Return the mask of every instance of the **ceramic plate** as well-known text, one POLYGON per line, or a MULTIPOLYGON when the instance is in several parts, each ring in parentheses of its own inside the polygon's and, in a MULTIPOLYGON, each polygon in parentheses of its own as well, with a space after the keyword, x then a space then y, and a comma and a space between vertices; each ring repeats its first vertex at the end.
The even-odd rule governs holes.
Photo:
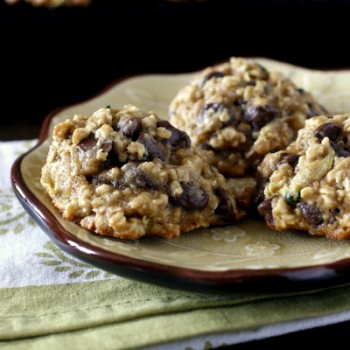
MULTIPOLYGON (((52 113, 43 124, 39 144, 16 161, 12 170, 12 179, 15 192, 23 205, 57 245, 72 255, 106 270, 128 277, 159 283, 172 282, 179 286, 235 286, 252 283, 267 286, 274 286, 292 282, 309 283, 337 282, 350 276, 350 241, 337 241, 293 231, 279 233, 271 231, 259 219, 248 219, 238 225, 198 230, 184 234, 179 238, 170 240, 154 237, 148 237, 132 242, 99 236, 63 219, 51 203, 40 184, 40 173, 48 151, 53 125, 72 116, 76 113, 91 114, 100 107, 109 105, 116 107, 126 104, 134 104, 145 110, 152 110, 162 117, 166 119, 168 105, 179 89, 186 84, 193 74, 181 74, 177 75, 145 75, 128 78, 118 82, 90 100, 52 113)), ((332 112, 350 111, 350 71, 313 71, 283 63, 264 59, 255 59, 269 69, 280 70, 293 79, 299 86, 311 91, 326 108, 332 112)))

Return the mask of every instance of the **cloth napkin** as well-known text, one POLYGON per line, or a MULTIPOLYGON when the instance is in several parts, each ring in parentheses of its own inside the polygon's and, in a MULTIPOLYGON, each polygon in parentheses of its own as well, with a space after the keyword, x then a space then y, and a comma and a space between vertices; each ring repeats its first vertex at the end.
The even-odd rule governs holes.
POLYGON ((0 304, 0 349, 11 349, 119 349, 149 348, 156 349, 206 349, 253 340, 342 321, 350 319, 350 283, 316 290, 307 290, 296 292, 265 293, 259 292, 202 293, 177 290, 134 281, 107 273, 70 256, 55 246, 24 210, 15 197, 10 185, 10 167, 16 157, 34 145, 35 141, 0 142, 0 304))

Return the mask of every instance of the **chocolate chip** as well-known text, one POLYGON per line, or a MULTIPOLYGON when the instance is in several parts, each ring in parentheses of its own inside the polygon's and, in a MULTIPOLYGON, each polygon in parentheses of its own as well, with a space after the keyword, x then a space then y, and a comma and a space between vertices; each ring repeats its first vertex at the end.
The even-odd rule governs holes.
POLYGON ((95 137, 93 133, 90 133, 89 136, 81 141, 80 142, 78 145, 79 148, 83 151, 87 151, 95 147, 97 143, 98 140, 95 137))
POLYGON ((301 202, 297 204, 297 206, 301 211, 307 223, 313 226, 317 226, 321 224, 322 224, 323 220, 321 211, 316 207, 306 202, 301 202))
POLYGON ((268 224, 272 224, 273 223, 272 206, 272 199, 265 199, 264 201, 260 203, 258 207, 258 211, 265 219, 268 224))
POLYGON ((166 129, 171 131, 171 130, 175 128, 169 121, 165 120, 159 120, 157 123, 157 127, 162 127, 166 129))
POLYGON ((111 149, 108 154, 106 160, 101 163, 101 169, 110 169, 116 167, 120 167, 124 164, 121 162, 120 161, 117 153, 115 153, 113 149, 111 149))
POLYGON ((87 180, 96 186, 99 186, 105 184, 110 185, 116 188, 122 188, 123 186, 123 178, 121 177, 110 179, 112 178, 106 177, 104 173, 93 176, 89 177, 88 176, 87 180))
POLYGON ((330 141, 331 141, 335 142, 339 137, 341 133, 341 127, 339 124, 333 123, 325 123, 316 128, 314 132, 314 136, 320 140, 326 137, 328 137, 330 141))
POLYGON ((212 111, 217 112, 224 109, 226 107, 221 103, 209 103, 204 105, 200 113, 204 113, 209 110, 214 110, 212 111))
POLYGON ((216 149, 208 143, 204 143, 198 146, 200 149, 215 151, 214 150, 216 149))
POLYGON ((225 76, 225 74, 221 72, 217 71, 213 71, 215 72, 212 72, 206 75, 204 78, 201 86, 203 87, 207 81, 213 78, 221 78, 225 76))
POLYGON ((170 196, 170 200, 173 205, 181 207, 186 210, 201 210, 203 209, 208 205, 209 197, 206 191, 200 187, 199 187, 192 183, 180 182, 183 191, 180 196, 170 196))
POLYGON ((177 143, 179 147, 184 148, 190 148, 191 146, 191 140, 189 136, 186 132, 182 131, 180 131, 180 137, 178 142, 177 143))
POLYGON ((259 130, 268 123, 272 120, 280 116, 280 111, 274 107, 267 105, 261 105, 259 106, 249 106, 246 110, 244 116, 246 121, 250 123, 252 126, 254 130, 259 130))
POLYGON ((135 185, 138 187, 143 188, 147 188, 152 189, 157 188, 156 182, 154 181, 150 175, 140 170, 135 173, 135 185))
POLYGON ((267 177, 260 177, 257 182, 257 185, 255 194, 255 198, 254 202, 257 204, 258 204, 264 201, 265 198, 264 193, 265 188, 267 183, 269 182, 269 178, 267 177))
POLYGON ((236 125, 238 121, 236 115, 236 114, 233 108, 227 107, 226 108, 229 119, 226 121, 222 122, 221 127, 222 128, 224 128, 228 126, 236 125))
POLYGON ((104 152, 110 152, 111 150, 113 145, 113 141, 111 140, 105 140, 101 146, 101 150, 104 152))
POLYGON ((247 101, 242 98, 237 98, 239 99, 235 100, 233 104, 236 106, 240 106, 247 103, 247 101))
POLYGON ((350 152, 347 150, 339 146, 339 145, 332 141, 330 141, 330 143, 333 149, 338 157, 342 157, 347 158, 345 157, 350 157, 350 152))
POLYGON ((211 110, 215 113, 222 108, 223 108, 223 105, 219 103, 208 103, 210 104, 205 104, 201 109, 198 115, 198 117, 200 120, 204 120, 207 114, 207 111, 211 110))
POLYGON ((128 163, 128 167, 125 169, 124 174, 124 185, 130 187, 132 187, 154 189, 158 187, 156 181, 152 177, 152 176, 139 168, 138 167, 137 163, 128 163))
POLYGON ((337 220, 334 216, 333 216, 329 218, 326 223, 328 224, 326 225, 331 225, 335 223, 337 220))
POLYGON ((100 186, 99 185, 105 184, 105 182, 101 180, 99 176, 86 176, 86 180, 90 183, 96 186, 100 186))
POLYGON ((118 155, 114 152, 113 147, 113 141, 111 140, 107 140, 102 144, 100 149, 104 152, 108 152, 108 154, 105 161, 103 161, 100 165, 100 169, 103 170, 109 169, 114 167, 118 167, 122 166, 122 164, 119 160, 119 159, 118 155))
POLYGON ((158 158, 163 161, 165 161, 167 157, 167 152, 166 148, 161 142, 157 142, 157 140, 151 135, 142 132, 137 141, 140 143, 142 143, 147 151, 148 155, 148 159, 150 160, 154 158, 158 158))
POLYGON ((219 203, 215 211, 215 214, 223 216, 230 218, 231 217, 233 221, 233 207, 230 199, 228 195, 225 190, 221 187, 217 187, 214 192, 217 197, 218 197, 219 201, 219 203))
POLYGON ((131 138, 133 141, 137 140, 142 129, 141 120, 138 118, 130 118, 126 119, 121 119, 117 125, 115 130, 120 130, 124 136, 131 138))
POLYGON ((296 168, 294 167, 298 164, 298 160, 300 156, 296 154, 284 153, 282 153, 278 164, 281 164, 279 165, 286 163, 290 165, 291 167, 296 168))
POLYGON ((123 172, 115 178, 111 178, 106 176, 106 172, 103 172, 93 177, 89 177, 88 181, 92 182, 95 185, 107 184, 119 189, 128 188, 141 188, 154 189, 159 188, 157 181, 149 174, 144 171, 138 167, 139 164, 135 162, 130 162, 123 166, 123 172))
POLYGON ((170 131, 171 132, 171 136, 170 138, 165 140, 164 142, 170 144, 171 146, 185 148, 189 148, 191 145, 191 141, 187 133, 183 131, 181 131, 176 128, 167 121, 165 120, 161 120, 157 122, 157 127, 162 127, 170 131))
POLYGON ((345 158, 350 157, 350 152, 344 149, 339 150, 341 151, 336 152, 338 157, 343 157, 345 158))

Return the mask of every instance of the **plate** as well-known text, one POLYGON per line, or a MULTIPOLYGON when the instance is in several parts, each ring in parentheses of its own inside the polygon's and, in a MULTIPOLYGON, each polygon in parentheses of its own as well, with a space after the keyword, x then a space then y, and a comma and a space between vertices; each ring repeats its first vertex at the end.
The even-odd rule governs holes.
MULTIPOLYGON (((85 261, 108 271, 127 277, 162 284, 169 284, 179 287, 217 287, 221 288, 242 286, 267 287, 293 286, 309 284, 318 286, 325 283, 338 283, 349 278, 350 272, 350 241, 337 241, 293 231, 278 233, 267 228, 261 220, 249 218, 238 225, 196 230, 173 240, 167 240, 156 237, 145 237, 137 241, 125 241, 97 235, 71 222, 65 221, 50 201, 40 183, 41 169, 45 161, 50 142, 50 136, 54 125, 72 116, 76 113, 91 114, 100 107, 110 105, 114 107, 130 104, 134 104, 142 109, 155 111, 159 116, 166 118, 169 103, 181 87, 187 83, 195 73, 167 75, 158 74, 135 76, 117 82, 92 99, 54 112, 47 117, 42 127, 38 145, 17 159, 12 168, 12 181, 14 190, 20 202, 46 233, 58 246, 67 252, 85 261)), ((279 70, 294 80, 299 86, 311 91, 326 108, 333 112, 350 111, 350 71, 314 71, 284 63, 261 58, 254 59, 271 70, 279 70)))

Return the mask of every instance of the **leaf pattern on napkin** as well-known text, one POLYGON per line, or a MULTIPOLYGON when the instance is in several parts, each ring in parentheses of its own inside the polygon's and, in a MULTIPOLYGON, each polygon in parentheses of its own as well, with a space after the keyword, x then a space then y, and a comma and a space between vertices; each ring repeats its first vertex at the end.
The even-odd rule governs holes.
POLYGON ((111 278, 113 275, 110 273, 94 268, 90 265, 79 261, 69 257, 52 242, 48 241, 43 246, 45 250, 34 254, 41 259, 40 264, 53 268, 54 271, 58 273, 68 273, 68 278, 73 279, 81 277, 87 280, 92 280, 98 277, 101 279, 101 274, 103 274, 102 277, 106 279, 111 278))
POLYGON ((0 236, 12 232, 16 234, 21 234, 28 225, 33 227, 36 225, 34 221, 23 209, 11 191, 6 189, 4 190, 0 190, 0 236))

